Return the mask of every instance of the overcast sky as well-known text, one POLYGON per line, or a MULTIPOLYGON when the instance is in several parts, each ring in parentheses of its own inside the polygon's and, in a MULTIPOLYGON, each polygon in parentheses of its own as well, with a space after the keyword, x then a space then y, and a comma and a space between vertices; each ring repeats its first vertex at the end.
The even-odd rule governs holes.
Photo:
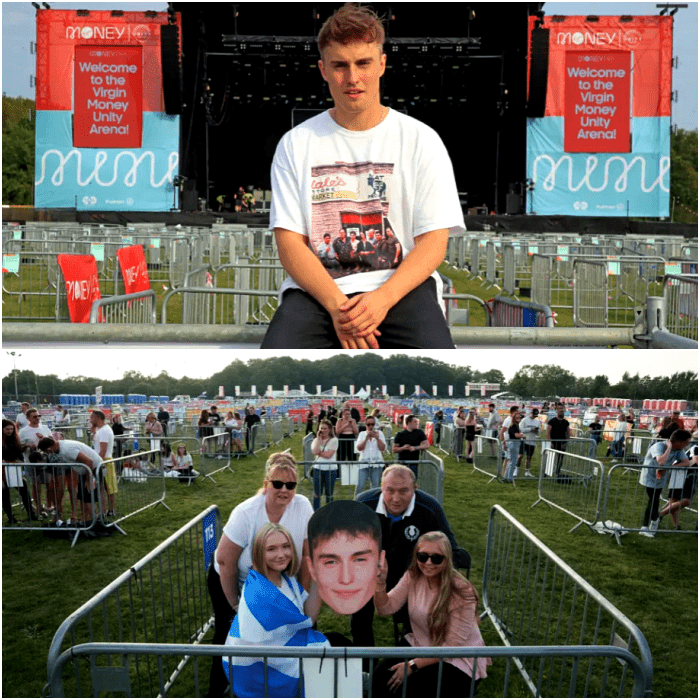
MULTIPOLYGON (((13 357, 3 350, 2 377, 11 377, 14 359, 18 370, 30 369, 40 374, 55 374, 60 378, 71 376, 91 376, 105 380, 121 378, 127 370, 138 370, 145 376, 157 376, 163 369, 174 378, 188 377, 206 379, 236 360, 264 359, 285 356, 300 359, 322 360, 341 351, 310 350, 285 352, 257 350, 249 352, 212 349, 107 349, 94 350, 18 350, 19 357, 13 357)), ((530 350, 506 349, 475 349, 462 351, 439 350, 403 351, 399 354, 417 357, 430 357, 449 364, 460 364, 478 371, 501 370, 508 381, 524 365, 557 365, 572 372, 576 376, 606 375, 612 384, 619 381, 625 371, 642 376, 669 376, 677 372, 688 371, 698 372, 698 355, 696 351, 534 349, 530 350)), ((371 352, 387 357, 396 354, 390 351, 371 352)), ((367 351, 347 351, 353 354, 361 354, 367 351)), ((172 388, 173 395, 177 393, 177 387, 172 388)), ((251 377, 251 384, 255 383, 255 377, 251 377)))
MULTIPOLYGON (((34 98, 35 92, 30 86, 30 75, 35 75, 35 57, 29 54, 30 41, 36 41, 35 9, 30 2, 2 2, 2 91, 12 97, 20 96, 34 98)), ((698 128, 697 107, 698 63, 698 12, 697 3, 689 1, 689 7, 678 12, 674 26, 674 54, 680 58, 679 68, 673 74, 674 88, 679 93, 679 102, 673 104, 673 122, 683 129, 692 130, 698 128)), ((632 3, 611 2, 607 3, 581 3, 549 2, 543 7, 546 14, 583 15, 593 14, 608 15, 655 15, 659 13, 655 3, 646 2, 632 3)), ((167 2, 138 3, 118 2, 50 2, 51 9, 71 9, 148 10, 163 11, 167 9, 167 2)))

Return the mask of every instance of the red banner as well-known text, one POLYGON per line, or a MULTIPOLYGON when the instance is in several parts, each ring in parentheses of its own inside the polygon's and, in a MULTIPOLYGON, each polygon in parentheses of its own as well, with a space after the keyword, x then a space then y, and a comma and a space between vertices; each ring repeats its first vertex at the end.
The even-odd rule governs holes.
POLYGON ((74 105, 74 146, 80 148, 140 148, 142 139, 142 48, 138 46, 75 46, 74 105))
POLYGON ((76 323, 89 323, 90 311, 93 301, 101 298, 95 257, 91 255, 74 255, 62 254, 57 256, 57 261, 61 269, 65 281, 68 304, 71 322, 76 323))
POLYGON ((125 285, 125 293, 128 294, 150 290, 150 283, 143 248, 139 245, 134 245, 129 247, 118 249, 116 253, 120 266, 125 285))
POLYGON ((630 87, 631 53, 624 51, 595 52, 585 51, 568 51, 565 55, 565 152, 588 152, 625 153, 631 151, 630 136, 630 87))

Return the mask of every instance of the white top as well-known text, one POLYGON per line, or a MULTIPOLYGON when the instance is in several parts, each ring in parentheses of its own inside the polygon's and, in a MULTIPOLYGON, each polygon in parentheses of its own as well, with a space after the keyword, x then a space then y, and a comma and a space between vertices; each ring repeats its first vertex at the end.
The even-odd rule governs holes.
POLYGON ((19 430, 28 425, 29 421, 24 413, 20 411, 16 417, 15 422, 19 430))
POLYGON ((540 421, 536 418, 527 417, 522 419, 520 425, 520 431, 524 436, 524 440, 525 444, 530 445, 536 444, 535 441, 538 438, 541 427, 540 421))
POLYGON ((75 462, 79 453, 84 454, 93 461, 93 470, 102 464, 102 460, 97 452, 88 446, 78 441, 70 440, 62 440, 58 441, 59 449, 58 453, 62 460, 66 462, 75 462))
POLYGON ((172 453, 172 463, 174 469, 186 469, 194 464, 193 463, 192 457, 189 453, 182 455, 176 453, 172 453))
POLYGON ((382 450, 379 447, 377 438, 372 437, 368 439, 363 451, 358 450, 358 445, 366 440, 367 431, 361 431, 355 443, 355 452, 360 455, 359 462, 367 463, 368 462, 373 463, 377 466, 382 466, 383 468, 384 463, 382 450))
POLYGON ((111 427, 107 424, 106 424, 96 431, 93 440, 93 447, 96 452, 100 453, 100 444, 107 442, 107 448, 104 459, 111 459, 113 452, 114 435, 111 427))
POLYGON ((318 443, 323 451, 333 450, 332 456, 328 457, 323 457, 320 455, 315 456, 315 468, 325 472, 336 468, 336 452, 338 448, 338 440, 335 436, 330 438, 323 443, 318 436, 314 441, 318 443))
POLYGON ((39 441, 44 437, 52 437, 52 432, 50 428, 44 424, 40 422, 39 426, 35 427, 35 428, 28 425, 24 426, 19 432, 19 436, 21 444, 24 445, 28 444, 34 447, 36 447, 39 441))
POLYGON ((618 420, 615 425, 614 432, 614 436, 617 441, 624 436, 625 436, 627 431, 628 425, 626 421, 620 421, 618 420))
POLYGON ((509 414, 509 416, 505 418, 500 429, 504 429, 503 440, 505 443, 509 443, 510 441, 508 430, 512 422, 512 418, 509 414))
POLYGON ((491 430, 499 429, 497 428, 501 423, 501 417, 499 413, 494 410, 494 412, 489 414, 489 417, 487 422, 486 429, 491 430))
MULTIPOLYGON (((239 590, 241 590, 249 571, 252 567, 252 545, 256 532, 269 521, 265 505, 265 493, 251 497, 234 508, 224 528, 223 532, 229 540, 243 549, 238 564, 239 590)), ((307 497, 296 494, 287 506, 279 523, 285 527, 291 534, 300 559, 302 555, 304 541, 307 537, 307 524, 314 511, 307 497)), ((215 554, 214 561, 215 570, 219 573, 219 568, 215 554)))
MULTIPOLYGON (((450 158, 439 136, 433 129, 411 117, 390 109, 385 119, 371 130, 351 131, 339 126, 327 112, 307 120, 287 133, 278 144, 271 170, 273 195, 269 227, 286 229, 309 237, 309 247, 321 260, 344 294, 376 290, 390 278, 394 270, 414 247, 414 237, 438 229, 449 229, 451 233, 463 233, 465 227, 450 158), (364 231, 367 240, 363 247, 370 255, 359 255, 358 248, 351 245, 351 233, 354 229, 357 242, 364 231), (330 233, 335 259, 322 255, 324 233, 330 233), (345 242, 338 233, 342 227, 346 232, 345 242), (387 236, 387 229, 391 229, 393 236, 387 236)), ((300 287, 289 277, 281 287, 280 300, 287 289, 300 287)), ((442 285, 437 274, 433 272, 440 302, 442 285)))

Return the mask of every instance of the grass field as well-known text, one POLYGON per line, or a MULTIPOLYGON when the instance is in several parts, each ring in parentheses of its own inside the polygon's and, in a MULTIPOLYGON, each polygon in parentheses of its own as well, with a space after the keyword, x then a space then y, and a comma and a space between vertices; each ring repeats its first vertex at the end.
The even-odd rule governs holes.
MULTIPOLYGON (((521 482, 517 488, 494 482, 465 464, 447 457, 444 507, 458 542, 472 554, 471 581, 481 590, 489 508, 497 502, 511 513, 640 628, 650 645, 655 669, 653 694, 657 697, 698 697, 698 630, 697 539, 692 536, 661 536, 651 540, 631 534, 625 537, 620 548, 611 537, 596 535, 584 526, 569 534, 575 521, 564 513, 541 505, 530 509, 537 498, 537 483, 521 482)), ((45 684, 47 651, 56 629, 68 615, 210 504, 218 504, 225 520, 234 506, 254 493, 261 483, 265 453, 255 456, 233 464, 234 474, 223 472, 215 476, 217 484, 200 482, 189 488, 173 480, 166 480, 170 511, 160 507, 137 515, 123 523, 128 536, 116 535, 103 539, 80 541, 72 550, 67 540, 44 539, 39 532, 3 532, 3 697, 37 697, 45 684)), ((324 609, 318 621, 320 631, 339 631, 349 636, 349 620, 324 609)), ((478 691, 481 697, 496 696, 502 689, 503 663, 497 662, 490 668, 491 682, 485 680, 478 691)), ((392 645, 393 630, 389 619, 375 618, 377 645, 392 645)), ((487 644, 499 645, 499 639, 487 620, 481 628, 487 644)), ((301 458, 301 434, 285 440, 280 448, 290 447, 301 458)), ((352 497, 352 487, 340 487, 340 496, 352 497)))

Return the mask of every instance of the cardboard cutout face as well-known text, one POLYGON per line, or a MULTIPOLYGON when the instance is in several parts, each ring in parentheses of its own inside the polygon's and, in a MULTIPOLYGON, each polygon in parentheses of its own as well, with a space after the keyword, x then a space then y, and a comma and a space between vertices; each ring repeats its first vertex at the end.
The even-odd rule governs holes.
POLYGON ((317 583, 321 599, 336 612, 346 615, 353 614, 362 608, 374 595, 380 563, 380 553, 376 542, 371 536, 362 534, 357 537, 352 537, 343 532, 339 532, 331 538, 320 542, 314 547, 313 557, 307 558, 312 578, 317 583))

